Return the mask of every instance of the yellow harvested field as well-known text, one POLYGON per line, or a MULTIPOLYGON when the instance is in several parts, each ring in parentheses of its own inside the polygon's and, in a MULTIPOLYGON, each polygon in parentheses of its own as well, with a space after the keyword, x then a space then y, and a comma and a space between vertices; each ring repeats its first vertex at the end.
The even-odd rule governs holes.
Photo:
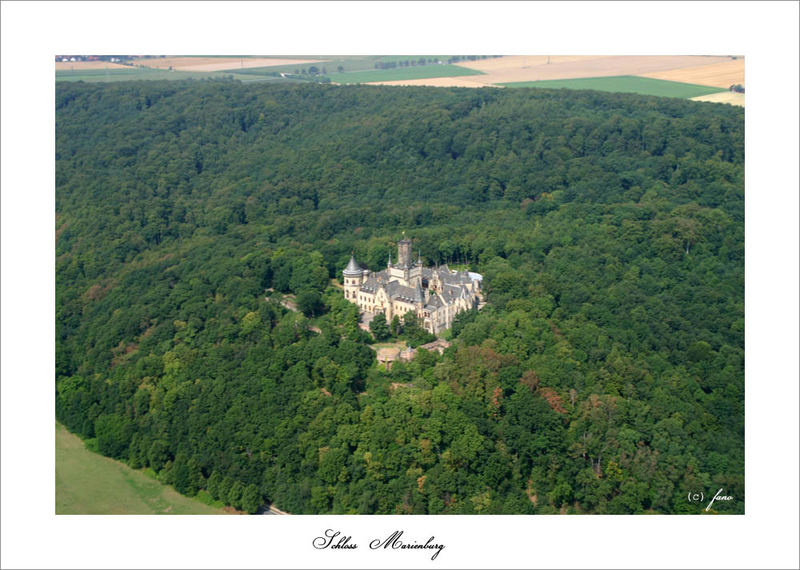
POLYGON ((745 93, 727 92, 722 92, 693 98, 692 100, 697 101, 724 103, 745 107, 745 93))
POLYGON ((56 71, 69 70, 73 70, 77 71, 82 70, 105 69, 125 68, 130 69, 132 67, 104 61, 83 61, 81 62, 56 62, 56 71))
POLYGON ((743 58, 708 65, 640 74, 645 77, 726 88, 736 84, 745 85, 745 63, 743 58))
POLYGON ((408 80, 400 80, 368 83, 371 85, 386 85, 409 86, 424 86, 447 87, 467 87, 471 88, 486 87, 498 87, 491 84, 474 80, 469 80, 464 77, 441 77, 437 78, 418 79, 408 80))
POLYGON ((504 70, 526 68, 546 64, 549 57, 551 65, 576 61, 583 61, 606 57, 604 56, 573 56, 555 55, 551 56, 531 55, 521 55, 519 56, 505 56, 498 58, 491 58, 483 60, 461 62, 453 64, 466 68, 478 70, 486 73, 504 70))
POLYGON ((166 58, 144 58, 135 60, 134 64, 159 69, 169 69, 171 66, 173 70, 202 72, 225 71, 246 68, 266 67, 287 65, 316 63, 323 60, 268 58, 231 58, 217 57, 213 58, 191 57, 170 57, 166 58))
POLYGON ((467 77, 463 80, 484 83, 500 83, 544 80, 633 75, 642 75, 656 72, 705 66, 732 61, 726 56, 628 56, 550 56, 550 64, 547 63, 548 56, 505 56, 500 58, 458 63, 462 67, 483 71, 485 75, 467 77))

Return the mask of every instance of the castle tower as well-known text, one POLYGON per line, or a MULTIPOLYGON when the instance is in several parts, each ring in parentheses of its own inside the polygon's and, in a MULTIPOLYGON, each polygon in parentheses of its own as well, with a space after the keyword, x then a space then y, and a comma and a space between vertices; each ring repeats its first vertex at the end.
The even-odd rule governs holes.
POLYGON ((363 271, 352 254, 350 260, 347 266, 343 271, 345 298, 357 304, 357 299, 358 291, 362 283, 363 271))
POLYGON ((412 262, 411 241, 404 237, 398 243, 398 262, 397 267, 405 269, 412 267, 412 262))

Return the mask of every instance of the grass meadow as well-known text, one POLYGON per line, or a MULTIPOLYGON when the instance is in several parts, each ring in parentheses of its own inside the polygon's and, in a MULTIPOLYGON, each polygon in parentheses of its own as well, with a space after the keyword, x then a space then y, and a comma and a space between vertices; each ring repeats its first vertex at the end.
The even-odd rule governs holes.
POLYGON ((132 469, 125 464, 90 451, 79 437, 69 432, 63 425, 56 422, 56 514, 225 514, 220 503, 214 503, 207 494, 193 498, 186 497, 142 471, 132 469))
POLYGON ((475 75, 482 75, 482 72, 458 66, 445 64, 430 64, 432 65, 401 67, 383 70, 379 69, 358 72, 332 73, 328 74, 332 82, 344 84, 377 82, 448 77, 475 75))
POLYGON ((616 76, 614 77, 580 78, 576 79, 550 80, 504 83, 499 85, 512 88, 525 87, 560 89, 596 90, 611 92, 638 93, 638 94, 680 98, 689 98, 712 94, 726 90, 721 88, 633 76, 616 76))
POLYGON ((165 70, 142 67, 132 67, 128 69, 115 68, 109 69, 56 70, 56 81, 113 82, 135 80, 172 80, 191 79, 225 78, 232 77, 246 82, 255 80, 262 81, 274 80, 275 78, 263 76, 255 77, 238 73, 224 71, 214 72, 190 72, 174 70, 165 70))

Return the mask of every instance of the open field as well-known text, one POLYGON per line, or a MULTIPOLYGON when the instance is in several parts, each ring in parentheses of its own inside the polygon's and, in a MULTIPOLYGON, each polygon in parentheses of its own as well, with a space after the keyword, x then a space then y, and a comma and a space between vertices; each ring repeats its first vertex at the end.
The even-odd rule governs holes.
POLYGON ((56 81, 115 81, 135 79, 155 79, 168 78, 170 72, 153 70, 139 68, 123 67, 125 68, 113 69, 56 70, 56 81), (168 77, 161 77, 163 75, 168 77))
POLYGON ((640 74, 644 77, 706 85, 724 88, 728 88, 732 85, 738 84, 745 85, 745 63, 743 57, 735 60, 731 60, 714 64, 640 74))
POLYGON ((439 77, 420 79, 415 79, 388 81, 370 82, 369 85, 385 85, 408 86, 423 86, 446 87, 466 87, 470 88, 491 87, 497 87, 496 85, 485 83, 481 83, 475 80, 475 76, 469 76, 469 78, 459 77, 439 77))
POLYGON ((479 77, 480 82, 497 84, 527 81, 639 75, 661 71, 683 69, 732 61, 728 56, 551 56, 549 65, 546 56, 510 56, 502 58, 458 63, 457 66, 483 71, 486 75, 479 77))
POLYGON ((180 494, 170 487, 122 463, 90 451, 79 437, 67 431, 63 425, 56 423, 56 514, 226 514, 222 508, 216 508, 180 494))
POLYGON ((243 68, 270 67, 316 63, 320 61, 311 59, 265 58, 210 57, 185 57, 151 58, 145 58, 134 60, 136 65, 159 69, 171 69, 182 71, 207 72, 232 70, 243 68))
POLYGON ((65 70, 73 70, 77 71, 88 70, 111 69, 130 69, 132 67, 105 61, 83 61, 81 62, 56 62, 56 71, 65 70))
POLYGON ((590 55, 586 56, 574 55, 555 55, 551 56, 541 55, 520 55, 516 56, 505 56, 483 60, 471 61, 464 61, 454 64, 463 67, 479 70, 487 74, 510 70, 525 69, 548 64, 549 59, 549 65, 559 65, 565 63, 604 58, 605 56, 590 55))
MULTIPOLYGON (((329 73, 336 72, 340 65, 345 73, 356 71, 368 71, 375 70, 374 65, 378 58, 374 57, 356 56, 351 57, 343 56, 337 56, 334 58, 321 58, 313 60, 316 67, 320 69, 324 69, 329 73)), ((300 60, 285 59, 288 63, 280 65, 255 67, 249 68, 242 68, 232 71, 248 75, 260 75, 271 76, 282 73, 299 75, 303 69, 307 69, 309 65, 300 62, 307 61, 310 59, 300 60)))
MULTIPOLYGON (((375 70, 375 62, 382 59, 377 56, 318 56, 312 55, 304 59, 318 61, 317 67, 322 68, 326 68, 328 72, 336 72, 340 65, 344 72, 375 70)), ((287 58, 288 62, 286 65, 278 66, 269 66, 271 71, 294 73, 295 70, 300 71, 305 66, 300 64, 301 59, 293 59, 287 58)))
POLYGON ((435 55, 313 55, 301 56, 268 56, 258 57, 236 56, 189 56, 162 58, 143 58, 136 60, 136 64, 157 68, 167 69, 171 65, 173 69, 187 71, 208 71, 213 65, 213 70, 229 70, 234 72, 238 69, 247 74, 297 73, 312 64, 321 69, 325 68, 329 74, 338 73, 341 66, 343 73, 379 71, 375 64, 384 63, 418 62, 421 58, 425 60, 425 65, 399 66, 393 69, 419 68, 438 65, 433 62, 441 60, 446 61, 449 56, 435 55))
POLYGON ((177 56, 135 59, 136 67, 99 62, 57 63, 56 81, 82 81, 93 82, 149 79, 230 78, 244 82, 266 81, 275 82, 316 82, 318 76, 305 74, 311 63, 324 72, 321 76, 339 84, 363 83, 380 85, 458 87, 532 87, 592 89, 686 98, 714 96, 709 100, 744 105, 744 97, 724 96, 717 92, 737 83, 744 85, 744 58, 724 56, 680 56, 526 55, 494 57, 441 65, 432 61, 446 61, 449 56, 366 55, 344 56, 177 56), (382 63, 417 61, 424 58, 426 65, 400 66, 389 69, 375 69, 382 63))
POLYGON ((619 77, 604 77, 525 82, 504 84, 508 87, 528 87, 558 89, 562 88, 571 89, 589 89, 602 91, 632 93, 681 98, 690 98, 720 92, 720 88, 631 76, 621 76, 619 77))
POLYGON ((420 79, 476 75, 481 75, 480 71, 472 70, 452 65, 435 65, 406 67, 382 70, 378 69, 368 71, 345 73, 329 73, 328 77, 335 83, 369 83, 391 81, 420 79))
POLYGON ((68 71, 56 71, 56 81, 111 82, 133 80, 171 80, 215 78, 230 77, 241 80, 244 82, 278 80, 267 76, 252 76, 239 74, 232 72, 198 72, 174 71, 141 67, 126 67, 121 69, 96 69, 68 71))
POLYGON ((699 101, 722 103, 725 103, 745 107, 745 94, 727 91, 721 92, 703 96, 693 97, 692 100, 699 101))

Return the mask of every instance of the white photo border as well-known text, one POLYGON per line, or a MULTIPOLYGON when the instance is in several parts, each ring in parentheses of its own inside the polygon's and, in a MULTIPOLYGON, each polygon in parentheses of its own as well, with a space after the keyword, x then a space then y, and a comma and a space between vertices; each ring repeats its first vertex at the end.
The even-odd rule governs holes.
POLYGON ((782 2, 2 2, 2 14, 2 318, 2 566, 20 568, 297 568, 438 567, 442 568, 523 567, 562 568, 797 567, 798 499, 798 3, 782 2), (54 511, 54 151, 54 54, 65 53, 369 54, 382 53, 573 54, 745 54, 747 79, 746 136, 746 514, 741 516, 293 516, 287 517, 143 516, 55 516, 54 511), (434 562, 425 551, 369 551, 365 543, 397 529, 422 542, 432 535, 447 547, 434 562), (362 546, 355 551, 314 550, 310 544, 329 527, 351 535, 362 546))

